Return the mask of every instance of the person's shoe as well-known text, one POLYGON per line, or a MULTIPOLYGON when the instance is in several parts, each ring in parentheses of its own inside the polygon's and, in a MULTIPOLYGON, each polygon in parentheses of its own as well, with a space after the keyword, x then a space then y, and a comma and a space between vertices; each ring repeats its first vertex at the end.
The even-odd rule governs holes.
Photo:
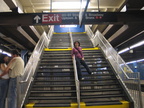
POLYGON ((91 72, 91 75, 95 74, 93 73, 95 72, 91 72))
POLYGON ((80 80, 84 80, 83 76, 80 80))

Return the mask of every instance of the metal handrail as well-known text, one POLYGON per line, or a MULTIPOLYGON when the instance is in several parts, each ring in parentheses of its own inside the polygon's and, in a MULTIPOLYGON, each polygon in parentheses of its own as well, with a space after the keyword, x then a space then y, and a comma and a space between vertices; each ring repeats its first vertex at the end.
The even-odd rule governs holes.
MULTIPOLYGON (((119 78, 123 84, 124 86, 127 89, 133 100, 134 100, 135 103, 135 108, 142 108, 142 97, 141 97, 141 91, 140 91, 141 90, 141 87, 140 87, 140 77, 139 77, 139 73, 136 73, 134 74, 133 71, 128 67, 128 65, 123 61, 123 59, 117 54, 117 52, 114 50, 114 48, 111 46, 110 43, 103 37, 102 34, 98 31, 95 34, 94 36, 88 36, 91 37, 92 44, 93 43, 94 47, 97 46, 99 44, 99 45, 102 49, 106 56, 110 56, 111 57, 111 59, 109 57, 107 57, 110 62, 116 71, 116 74, 119 75, 119 78), (131 88, 129 88, 129 85, 127 84, 127 82, 125 82, 123 80, 125 80, 125 79, 123 79, 123 77, 121 76, 120 75, 122 75, 123 72, 123 75, 125 76, 126 79, 126 81, 128 80, 131 80, 131 82, 128 83, 133 84, 135 82, 137 84, 137 89, 136 90, 138 91, 138 93, 135 91, 135 92, 131 91, 131 88), (122 63, 127 69, 130 70, 130 72, 133 72, 130 74, 129 75, 133 75, 133 77, 136 77, 136 78, 129 77, 127 73, 124 70, 121 66, 122 63), (138 98, 139 97, 140 99, 136 99, 134 97, 138 98), (137 74, 137 76, 134 76, 134 75, 137 74), (119 68, 121 71, 118 70, 119 68), (111 56, 112 54, 113 56, 111 56), (121 60, 119 61, 119 59, 121 60), (119 62, 121 62, 120 64, 119 62), (116 67, 117 69, 115 69, 116 67), (119 73, 122 72, 122 73, 119 73), (98 42, 96 43, 96 42, 98 42), (115 63, 115 62, 117 62, 115 63), (97 44, 97 45, 96 44, 97 44)), ((88 26, 86 27, 88 35, 92 35, 92 32, 91 29, 88 26)), ((135 89, 135 88, 134 89, 135 89)))
MULTIPOLYGON (((26 83, 30 77, 31 73, 31 72, 33 68, 31 68, 31 69, 25 80, 19 82, 22 83, 26 83)), ((40 41, 39 41, 34 50, 35 52, 35 50, 39 44, 40 41)), ((40 49, 41 49, 43 44, 42 45, 41 43, 40 49)), ((42 43, 44 43, 45 40, 43 40, 42 43)), ((33 53, 34 53, 34 52, 33 51, 33 53)), ((33 54, 32 53, 32 55, 33 55, 33 54)))
MULTIPOLYGON (((73 56, 73 64, 74 70, 75 80, 76 88, 77 98, 78 108, 80 108, 80 83, 79 83, 77 71, 76 64, 75 56, 73 56)), ((74 47, 73 42, 72 33, 70 31, 70 37, 71 47, 73 48, 74 47)))
MULTIPOLYGON (((120 67, 120 68, 127 78, 128 79, 134 79, 136 78, 131 78, 126 74, 121 66, 120 67)), ((105 43, 104 45, 104 42, 100 39, 102 38, 97 37, 99 38, 105 47, 106 49, 107 47, 105 43)), ((112 55, 112 53, 110 51, 109 53, 112 55)), ((116 59, 114 57, 113 59, 116 61, 116 59)), ((119 63, 117 61, 116 63, 119 65, 119 63)))
POLYGON ((32 79, 33 81, 33 76, 37 66, 40 56, 42 52, 45 47, 48 47, 48 45, 50 41, 51 40, 49 40, 51 36, 53 31, 53 27, 51 27, 50 32, 52 32, 48 34, 48 35, 44 32, 38 42, 27 64, 24 71, 24 75, 18 80, 17 85, 18 83, 17 90, 18 90, 17 95, 18 96, 17 105, 18 108, 22 108, 24 103, 24 101, 28 92, 32 79))

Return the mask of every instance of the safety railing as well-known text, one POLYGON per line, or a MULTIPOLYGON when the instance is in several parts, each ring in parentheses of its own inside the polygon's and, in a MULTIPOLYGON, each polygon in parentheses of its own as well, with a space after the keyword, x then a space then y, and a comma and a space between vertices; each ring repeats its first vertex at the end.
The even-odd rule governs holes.
POLYGON ((39 62, 40 58, 41 55, 44 48, 48 47, 49 42, 53 32, 53 25, 50 29, 50 33, 48 35, 44 32, 40 38, 36 46, 35 47, 33 52, 26 66, 25 65, 24 74, 23 76, 18 78, 17 85, 17 108, 22 108, 28 92, 30 86, 32 81, 33 81, 33 76, 36 70, 38 62, 39 62))
POLYGON ((140 81, 140 77, 138 72, 133 72, 124 61, 120 56, 110 44, 98 30, 95 34, 94 36, 90 28, 88 27, 90 26, 86 26, 86 31, 92 42, 94 46, 95 48, 95 46, 99 46, 104 53, 106 57, 111 64, 115 71, 117 75, 117 76, 120 80, 124 86, 128 93, 128 94, 130 97, 134 102, 134 107, 137 108, 142 108, 142 99, 141 92, 140 81))
MULTIPOLYGON (((75 55, 73 58, 73 62, 74 72, 75 80, 76 88, 77 98, 78 108, 80 108, 80 84, 78 78, 77 70, 76 66, 75 55)), ((70 32, 70 37, 71 47, 73 48, 74 47, 73 44, 72 32, 70 32)))

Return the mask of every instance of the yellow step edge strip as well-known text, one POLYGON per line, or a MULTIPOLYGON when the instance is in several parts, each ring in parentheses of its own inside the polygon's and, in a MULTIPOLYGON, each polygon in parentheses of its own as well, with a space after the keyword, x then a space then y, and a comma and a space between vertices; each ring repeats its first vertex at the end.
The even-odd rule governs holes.
POLYGON ((72 32, 72 34, 86 34, 86 32, 72 32))
MULTIPOLYGON (((72 48, 62 49, 53 49, 45 48, 44 51, 65 51, 72 50, 72 48)), ((99 50, 101 48, 96 47, 94 48, 82 48, 82 50, 99 50)))
POLYGON ((24 107, 27 108, 34 108, 35 103, 31 103, 29 104, 28 104, 24 107))
POLYGON ((54 32, 53 34, 68 34, 70 32, 58 33, 54 32))
MULTIPOLYGON (((127 101, 119 101, 123 104, 117 105, 108 105, 94 106, 85 106, 87 105, 83 102, 80 103, 80 108, 129 108, 130 106, 129 107, 129 102, 127 101)), ((70 107, 34 107, 34 103, 30 103, 32 104, 28 104, 24 107, 27 108, 78 108, 78 104, 76 103, 71 103, 70 107)))
POLYGON ((53 49, 45 48, 44 51, 65 51, 72 50, 72 48, 62 49, 53 49))
POLYGON ((82 50, 99 50, 101 48, 98 47, 94 47, 96 48, 82 48, 82 50))
POLYGON ((128 101, 119 101, 123 104, 117 105, 108 105, 94 106, 90 106, 80 107, 83 108, 130 108, 129 103, 128 101))

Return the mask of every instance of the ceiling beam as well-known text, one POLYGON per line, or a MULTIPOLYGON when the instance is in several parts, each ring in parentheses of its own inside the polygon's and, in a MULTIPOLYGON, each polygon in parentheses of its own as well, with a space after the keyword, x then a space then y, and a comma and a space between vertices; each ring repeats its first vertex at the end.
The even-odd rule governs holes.
POLYGON ((7 5, 9 6, 10 10, 12 10, 14 12, 18 12, 18 9, 15 1, 14 3, 14 0, 4 0, 7 5))
POLYGON ((112 41, 125 31, 130 27, 127 25, 123 25, 120 29, 111 36, 108 40, 110 43, 112 41))
POLYGON ((37 37, 39 39, 40 38, 40 34, 38 32, 35 28, 34 26, 30 26, 30 27, 33 32, 37 37))
POLYGON ((18 28, 17 26, 17 30, 26 38, 34 45, 36 45, 36 42, 25 32, 23 28, 19 26, 18 28))
POLYGON ((113 24, 109 24, 111 25, 108 25, 106 29, 104 30, 102 34, 105 35, 113 26, 113 24))
POLYGON ((9 37, 3 36, 1 36, 2 39, 6 41, 19 48, 20 49, 26 49, 26 48, 14 40, 9 37))

